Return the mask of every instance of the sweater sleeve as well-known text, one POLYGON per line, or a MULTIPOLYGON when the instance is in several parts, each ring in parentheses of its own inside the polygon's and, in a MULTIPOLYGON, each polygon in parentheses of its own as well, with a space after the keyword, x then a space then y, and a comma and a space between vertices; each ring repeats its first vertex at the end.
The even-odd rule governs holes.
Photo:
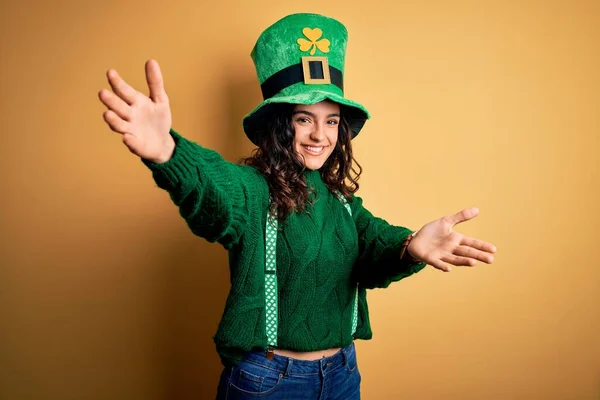
POLYGON ((180 214, 185 220, 193 233, 204 238, 210 242, 218 242, 228 249, 236 243, 244 231, 248 218, 252 200, 258 197, 250 192, 259 186, 253 181, 248 167, 227 162, 215 151, 203 147, 181 136, 172 129, 170 132, 176 144, 172 158, 167 162, 158 164, 142 159, 143 163, 152 171, 153 177, 157 185, 168 192, 175 205, 179 207, 180 214))
POLYGON ((399 258, 403 241, 413 232, 407 228, 392 225, 380 218, 374 216, 363 206, 361 197, 354 197, 351 203, 353 218, 355 222, 358 235, 359 253, 354 269, 359 285, 368 289, 388 287, 391 283, 412 275, 425 267, 425 263, 414 264, 399 258))

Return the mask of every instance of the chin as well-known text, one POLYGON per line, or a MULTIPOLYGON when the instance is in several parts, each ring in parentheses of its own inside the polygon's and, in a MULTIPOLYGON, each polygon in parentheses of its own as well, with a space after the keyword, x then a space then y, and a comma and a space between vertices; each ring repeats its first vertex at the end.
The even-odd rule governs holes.
POLYGON ((312 170, 319 170, 324 164, 324 162, 309 162, 305 164, 305 166, 306 168, 312 170))
POLYGON ((323 166, 331 155, 331 152, 328 152, 319 156, 315 156, 310 154, 306 154, 305 152, 299 152, 303 161, 304 165, 306 169, 314 170, 318 170, 323 167, 323 166))

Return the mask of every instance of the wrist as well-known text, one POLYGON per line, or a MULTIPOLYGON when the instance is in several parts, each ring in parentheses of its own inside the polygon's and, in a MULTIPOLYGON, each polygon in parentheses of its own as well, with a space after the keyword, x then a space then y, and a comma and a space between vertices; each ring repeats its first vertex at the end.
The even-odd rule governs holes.
POLYGON ((403 243, 400 255, 400 259, 408 262, 414 264, 422 263, 423 261, 417 257, 414 256, 413 246, 411 246, 412 240, 416 235, 419 231, 415 231, 408 236, 403 243))
POLYGON ((167 162, 172 158, 175 148, 175 142, 172 136, 169 133, 168 138, 163 151, 160 156, 155 159, 151 160, 149 160, 157 164, 161 164, 167 162))

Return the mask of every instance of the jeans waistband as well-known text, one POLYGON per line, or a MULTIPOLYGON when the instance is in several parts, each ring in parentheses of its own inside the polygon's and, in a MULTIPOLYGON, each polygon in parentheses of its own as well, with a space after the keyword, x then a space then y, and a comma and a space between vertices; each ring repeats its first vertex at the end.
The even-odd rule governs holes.
POLYGON ((354 342, 348 346, 343 348, 334 355, 317 360, 312 361, 306 360, 300 360, 275 354, 272 360, 267 359, 265 350, 255 350, 248 352, 244 358, 244 362, 247 362, 259 365, 287 375, 313 375, 327 373, 347 364, 351 356, 353 357, 355 349, 354 342))

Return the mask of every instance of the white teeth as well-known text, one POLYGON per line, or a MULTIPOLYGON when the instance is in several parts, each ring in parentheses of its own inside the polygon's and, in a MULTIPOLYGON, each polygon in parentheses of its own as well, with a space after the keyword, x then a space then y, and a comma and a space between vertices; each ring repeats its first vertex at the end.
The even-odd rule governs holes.
POLYGON ((317 153, 321 152, 323 149, 323 147, 304 146, 306 149, 312 152, 317 153))

